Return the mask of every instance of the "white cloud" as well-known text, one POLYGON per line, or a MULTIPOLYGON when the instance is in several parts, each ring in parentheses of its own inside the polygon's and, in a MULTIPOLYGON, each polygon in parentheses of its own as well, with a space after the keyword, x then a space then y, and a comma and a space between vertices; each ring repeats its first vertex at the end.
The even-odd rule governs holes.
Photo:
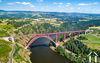
POLYGON ((64 9, 62 10, 66 10, 68 9, 64 9))
POLYGON ((63 7, 65 6, 60 6, 60 5, 57 7, 63 7))
POLYGON ((38 8, 33 8, 36 9, 38 8))
POLYGON ((64 3, 59 3, 61 5, 64 3))
POLYGON ((95 5, 100 4, 98 2, 94 2, 96 3, 92 3, 95 5))
POLYGON ((23 2, 20 4, 27 5, 32 4, 28 2, 29 3, 23 2))
POLYGON ((62 6, 57 6, 60 7, 62 6))
POLYGON ((72 3, 67 3, 66 7, 67 7, 72 3))
POLYGON ((40 8, 43 9, 45 8, 40 8))
POLYGON ((43 2, 43 0, 36 0, 39 2, 43 2))
POLYGON ((34 5, 30 4, 27 6, 32 7, 36 7, 34 5))
POLYGON ((52 4, 59 4, 57 3, 53 2, 55 3, 52 4))
POLYGON ((0 0, 0 1, 1 2, 3 1, 0 0))
POLYGON ((86 3, 80 3, 77 5, 75 6, 87 6, 92 5, 92 3, 84 4, 86 3))
POLYGON ((64 7, 63 5, 62 7, 64 7))
POLYGON ((27 2, 23 2, 20 4, 27 5, 30 7, 36 7, 30 3, 31 2, 25 3, 27 2))
POLYGON ((73 9, 72 7, 71 9, 73 9))
POLYGON ((96 10, 99 11, 100 11, 100 10, 96 10))
POLYGON ((72 3, 67 3, 67 5, 70 5, 72 3))
POLYGON ((16 2, 14 3, 20 4, 20 2, 16 2))
POLYGON ((79 10, 82 8, 77 8, 79 10))
POLYGON ((49 6, 46 7, 49 8, 49 6))
POLYGON ((67 8, 69 5, 66 5, 67 8))
POLYGON ((13 3, 8 3, 6 4, 12 5, 16 3, 18 4, 27 5, 30 7, 36 7, 34 5, 29 2, 25 2, 19 3, 21 2, 17 2, 13 3))
POLYGON ((41 3, 38 4, 41 5, 41 3))
POLYGON ((13 5, 15 3, 6 3, 9 5, 13 5))

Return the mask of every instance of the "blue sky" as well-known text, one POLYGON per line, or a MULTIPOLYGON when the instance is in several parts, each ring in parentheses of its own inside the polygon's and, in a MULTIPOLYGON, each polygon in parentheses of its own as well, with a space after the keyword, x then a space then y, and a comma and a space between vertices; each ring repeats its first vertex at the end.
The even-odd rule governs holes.
POLYGON ((72 12, 87 13, 97 13, 98 14, 99 13, 100 15, 100 0, 0 0, 0 10, 16 10, 31 11, 41 11, 56 12, 72 12))

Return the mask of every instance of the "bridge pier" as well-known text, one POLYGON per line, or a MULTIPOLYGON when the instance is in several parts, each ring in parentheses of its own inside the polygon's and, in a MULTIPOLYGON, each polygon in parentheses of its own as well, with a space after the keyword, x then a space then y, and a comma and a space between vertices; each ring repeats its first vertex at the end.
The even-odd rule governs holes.
POLYGON ((65 42, 65 38, 67 37, 65 37, 66 35, 64 32, 63 41, 64 42, 65 42))
POLYGON ((55 44, 56 49, 59 45, 58 43, 55 43, 55 44))
POLYGON ((80 36, 80 32, 78 32, 78 38, 80 36))
POLYGON ((72 39, 73 38, 73 34, 72 32, 70 38, 72 39))
POLYGON ((23 48, 27 49, 29 47, 26 46, 23 48))
POLYGON ((25 43, 24 47, 26 47, 26 43, 25 38, 24 36, 24 45, 25 43))
POLYGON ((55 42, 56 44, 57 42, 57 35, 56 33, 55 42))
POLYGON ((85 33, 86 35, 86 30, 85 33))

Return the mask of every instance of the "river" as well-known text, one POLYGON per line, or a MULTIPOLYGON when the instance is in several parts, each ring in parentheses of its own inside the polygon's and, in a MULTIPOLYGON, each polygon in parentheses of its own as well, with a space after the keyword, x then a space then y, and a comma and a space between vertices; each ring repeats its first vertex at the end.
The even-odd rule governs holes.
MULTIPOLYGON (((32 62, 33 63, 76 63, 74 62, 73 62, 68 59, 53 51, 49 48, 49 44, 50 40, 46 38, 42 38, 44 37, 40 38, 36 40, 30 45, 31 51, 32 52, 30 56, 30 58, 32 62)), ((54 35, 49 36, 52 38, 54 38, 54 35)))

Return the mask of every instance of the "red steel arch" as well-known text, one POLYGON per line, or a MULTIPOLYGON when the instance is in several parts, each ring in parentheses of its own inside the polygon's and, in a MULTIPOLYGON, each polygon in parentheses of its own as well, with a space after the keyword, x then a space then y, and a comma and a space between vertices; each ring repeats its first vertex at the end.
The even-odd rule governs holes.
POLYGON ((65 36, 66 33, 71 33, 71 38, 73 38, 73 33, 78 32, 78 37, 80 34, 80 32, 86 32, 86 30, 80 30, 78 31, 71 31, 59 32, 49 33, 37 34, 25 35, 17 36, 13 36, 13 38, 20 37, 24 37, 25 49, 27 49, 33 41, 34 41, 39 38, 44 37, 49 39, 56 44, 57 42, 57 34, 64 34, 63 40, 64 42, 66 37, 65 36), (29 42, 27 46, 26 47, 25 37, 29 37, 27 36, 34 36, 34 38, 29 42), (54 42, 49 36, 50 35, 54 35, 55 34, 56 35, 55 40, 54 42))
POLYGON ((36 36, 27 44, 29 45, 25 46, 25 49, 27 49, 31 44, 32 43, 37 39, 43 37, 50 39, 54 44, 55 42, 48 36, 50 35, 42 35, 44 36, 38 35, 40 36, 36 36))

